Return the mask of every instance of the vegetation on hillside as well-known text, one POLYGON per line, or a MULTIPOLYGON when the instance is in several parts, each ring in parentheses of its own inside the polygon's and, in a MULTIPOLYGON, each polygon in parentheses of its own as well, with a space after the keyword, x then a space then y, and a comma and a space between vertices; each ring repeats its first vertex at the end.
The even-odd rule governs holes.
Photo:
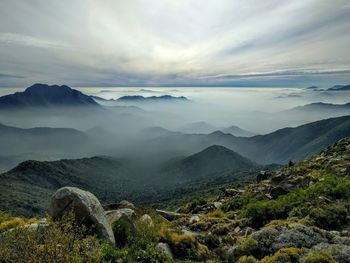
POLYGON ((312 158, 295 164, 291 163, 278 171, 265 173, 263 178, 259 178, 258 183, 249 184, 239 189, 228 188, 220 189, 222 193, 208 198, 196 198, 179 209, 177 213, 169 213, 165 215, 150 208, 135 208, 136 218, 122 217, 112 223, 112 227, 116 241, 115 245, 104 242, 93 236, 90 230, 81 226, 77 226, 70 215, 59 221, 47 219, 48 225, 38 231, 31 231, 27 224, 34 224, 39 220, 31 219, 15 218, 5 213, 0 214, 1 243, 0 256, 3 262, 23 262, 24 257, 32 261, 81 262, 182 262, 190 260, 194 262, 202 262, 209 259, 213 262, 260 262, 264 263, 277 262, 350 262, 350 138, 345 138, 312 158))

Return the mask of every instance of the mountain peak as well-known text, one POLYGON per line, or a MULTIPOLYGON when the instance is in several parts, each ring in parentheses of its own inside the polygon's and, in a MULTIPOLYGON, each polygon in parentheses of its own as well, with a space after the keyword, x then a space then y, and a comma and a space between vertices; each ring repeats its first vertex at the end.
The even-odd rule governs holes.
POLYGON ((79 91, 71 88, 65 85, 60 86, 58 85, 50 85, 37 83, 29 87, 23 92, 19 92, 1 97, 0 98, 0 107, 4 108, 9 107, 33 107, 56 106, 96 106, 98 105, 93 99, 79 91))

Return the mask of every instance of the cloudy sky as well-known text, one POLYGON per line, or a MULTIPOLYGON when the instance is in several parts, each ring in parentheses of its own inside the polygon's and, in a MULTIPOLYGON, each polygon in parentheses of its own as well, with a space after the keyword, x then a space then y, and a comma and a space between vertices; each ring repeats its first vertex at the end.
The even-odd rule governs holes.
POLYGON ((296 0, 292 1, 270 0, 105 0, 0 0, 0 86, 27 86, 35 82, 42 82, 83 86, 303 86, 313 84, 323 86, 350 83, 350 0, 296 0))

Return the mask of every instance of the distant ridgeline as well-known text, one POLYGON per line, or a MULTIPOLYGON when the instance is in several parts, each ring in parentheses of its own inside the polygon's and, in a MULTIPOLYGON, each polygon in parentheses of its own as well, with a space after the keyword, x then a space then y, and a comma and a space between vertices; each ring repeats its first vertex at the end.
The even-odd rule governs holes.
POLYGON ((129 101, 138 102, 153 102, 172 101, 189 101, 186 97, 182 96, 178 97, 169 95, 158 96, 154 96, 146 97, 138 95, 134 95, 136 96, 125 96, 121 97, 116 101, 125 102, 129 101))
POLYGON ((71 88, 65 85, 60 86, 56 85, 38 84, 34 84, 26 89, 24 92, 17 92, 13 94, 7 95, 0 97, 0 108, 12 108, 35 107, 62 106, 100 106, 90 96, 86 95, 79 91, 71 88))

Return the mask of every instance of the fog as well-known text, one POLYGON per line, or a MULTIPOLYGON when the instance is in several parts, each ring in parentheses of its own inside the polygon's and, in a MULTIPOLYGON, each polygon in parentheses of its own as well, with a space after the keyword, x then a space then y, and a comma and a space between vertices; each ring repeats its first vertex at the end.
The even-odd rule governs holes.
MULTIPOLYGON (((183 87, 168 88, 87 88, 76 88, 85 94, 99 97, 109 101, 103 101, 101 107, 58 107, 14 109, 0 111, 0 124, 25 129, 38 127, 69 128, 76 130, 50 132, 37 130, 29 130, 9 131, 1 140, 0 160, 2 160, 2 170, 6 170, 19 162, 27 159, 50 160, 54 159, 86 157, 100 155, 105 155, 123 158, 132 158, 160 164, 176 157, 195 153, 203 145, 196 142, 199 137, 194 137, 192 146, 181 145, 182 137, 186 134, 199 134, 206 130, 208 134, 216 130, 222 130, 233 125, 255 134, 266 134, 285 127, 293 127, 317 120, 349 114, 348 110, 314 111, 286 111, 298 106, 318 102, 341 104, 348 103, 350 92, 332 92, 321 90, 294 88, 190 88, 183 87), (187 97, 187 101, 175 101, 143 102, 133 101, 121 102, 116 99, 128 95, 140 95, 145 97, 166 95, 187 97)), ((1 88, 1 95, 24 90, 19 88, 1 88)))

